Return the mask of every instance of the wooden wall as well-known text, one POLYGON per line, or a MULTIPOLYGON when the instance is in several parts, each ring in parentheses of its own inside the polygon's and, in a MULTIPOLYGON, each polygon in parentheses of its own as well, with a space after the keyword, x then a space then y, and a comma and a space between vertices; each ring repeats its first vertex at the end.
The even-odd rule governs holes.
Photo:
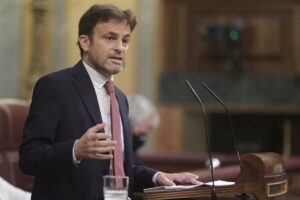
POLYGON ((210 96, 205 103, 208 108, 208 126, 213 139, 218 142, 212 145, 218 151, 234 152, 233 143, 230 150, 224 144, 223 136, 229 140, 231 132, 228 128, 227 117, 223 109, 201 86, 201 81, 206 81, 225 102, 233 113, 234 121, 239 122, 235 126, 238 130, 239 146, 244 152, 253 151, 273 151, 287 155, 298 154, 300 150, 293 142, 298 136, 300 117, 300 99, 298 93, 300 89, 299 79, 300 65, 300 12, 300 5, 298 1, 292 0, 229 0, 225 1, 217 0, 161 0, 160 27, 161 32, 160 39, 161 51, 159 68, 160 72, 159 95, 160 101, 163 111, 162 124, 156 136, 157 148, 162 151, 188 151, 205 152, 206 148, 203 142, 205 138, 201 120, 202 112, 199 105, 185 84, 186 79, 191 80, 197 91, 203 97, 210 96), (171 122, 172 114, 171 108, 168 115, 164 107, 175 106, 179 110, 181 122, 175 121, 171 122), (164 138, 168 138, 176 144, 162 149, 164 138), (165 131, 171 126, 177 128, 179 122, 182 129, 172 133, 165 131), (229 34, 221 31, 228 30, 238 31, 238 38, 229 34), (164 120, 168 121, 168 124, 163 124, 164 120), (211 30, 210 35, 204 34, 211 30))
POLYGON ((165 53, 164 66, 165 70, 176 71, 242 71, 248 73, 285 73, 289 74, 298 73, 300 69, 299 65, 300 59, 298 55, 300 53, 300 49, 297 44, 300 44, 298 37, 300 30, 298 24, 300 21, 300 4, 296 1, 289 0, 283 1, 273 1, 267 0, 255 1, 245 0, 241 1, 235 0, 226 1, 214 0, 164 0, 163 8, 164 12, 162 19, 164 22, 164 39, 165 53), (201 33, 207 25, 217 24, 224 26, 237 22, 238 20, 243 26, 241 33, 241 42, 240 53, 244 60, 244 66, 233 66, 228 60, 228 50, 223 44, 206 41, 201 33))

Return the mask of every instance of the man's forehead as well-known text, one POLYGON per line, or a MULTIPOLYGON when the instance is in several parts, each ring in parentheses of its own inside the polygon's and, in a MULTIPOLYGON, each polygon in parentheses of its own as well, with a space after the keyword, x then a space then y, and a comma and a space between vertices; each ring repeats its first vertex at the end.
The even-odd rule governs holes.
POLYGON ((104 29, 109 30, 109 29, 114 30, 114 29, 117 30, 121 29, 124 30, 128 31, 130 34, 131 30, 130 26, 128 22, 128 21, 125 20, 111 19, 106 22, 98 22, 96 26, 97 28, 97 26, 104 29))

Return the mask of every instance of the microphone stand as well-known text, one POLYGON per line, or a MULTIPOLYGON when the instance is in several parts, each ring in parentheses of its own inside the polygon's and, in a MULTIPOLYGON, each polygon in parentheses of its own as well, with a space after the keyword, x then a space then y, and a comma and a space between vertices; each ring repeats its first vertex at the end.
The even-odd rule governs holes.
POLYGON ((231 113, 225 104, 211 89, 203 82, 202 81, 202 85, 213 95, 224 108, 228 116, 229 121, 232 134, 232 135, 234 146, 237 156, 239 162, 240 164, 240 155, 239 151, 237 147, 237 142, 235 130, 233 124, 232 116, 231 113))
POLYGON ((196 97, 200 104, 202 109, 203 113, 204 122, 205 132, 207 147, 210 163, 210 168, 212 181, 211 196, 211 200, 217 200, 217 196, 215 186, 214 170, 212 160, 210 144, 208 133, 207 123, 206 114, 205 110, 204 105, 201 99, 195 91, 187 79, 186 82, 190 88, 194 95, 196 97))

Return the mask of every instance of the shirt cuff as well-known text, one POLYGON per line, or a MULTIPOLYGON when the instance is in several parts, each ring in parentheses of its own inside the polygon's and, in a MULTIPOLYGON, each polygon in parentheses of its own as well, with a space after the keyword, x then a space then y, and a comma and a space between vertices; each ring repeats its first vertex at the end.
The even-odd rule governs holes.
POLYGON ((156 172, 153 177, 152 180, 152 181, 155 185, 159 184, 157 182, 157 176, 161 173, 163 172, 156 172))
POLYGON ((75 149, 74 148, 77 141, 78 140, 75 140, 72 151, 73 164, 76 166, 77 166, 81 163, 82 159, 77 159, 75 155, 75 149))

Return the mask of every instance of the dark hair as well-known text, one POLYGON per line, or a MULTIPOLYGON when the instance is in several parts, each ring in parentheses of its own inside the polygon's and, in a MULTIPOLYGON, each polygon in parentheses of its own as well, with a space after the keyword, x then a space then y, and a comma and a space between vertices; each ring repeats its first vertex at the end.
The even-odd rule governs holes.
MULTIPOLYGON (((116 19, 122 21, 127 21, 130 27, 131 31, 133 31, 137 23, 136 18, 131 10, 122 10, 115 6, 110 4, 96 4, 91 7, 84 13, 80 19, 79 24, 78 36, 83 35, 87 35, 90 39, 93 34, 94 27, 100 22, 107 22, 111 19, 116 19)), ((80 49, 80 53, 82 57, 83 51, 78 41, 77 43, 80 49)))

